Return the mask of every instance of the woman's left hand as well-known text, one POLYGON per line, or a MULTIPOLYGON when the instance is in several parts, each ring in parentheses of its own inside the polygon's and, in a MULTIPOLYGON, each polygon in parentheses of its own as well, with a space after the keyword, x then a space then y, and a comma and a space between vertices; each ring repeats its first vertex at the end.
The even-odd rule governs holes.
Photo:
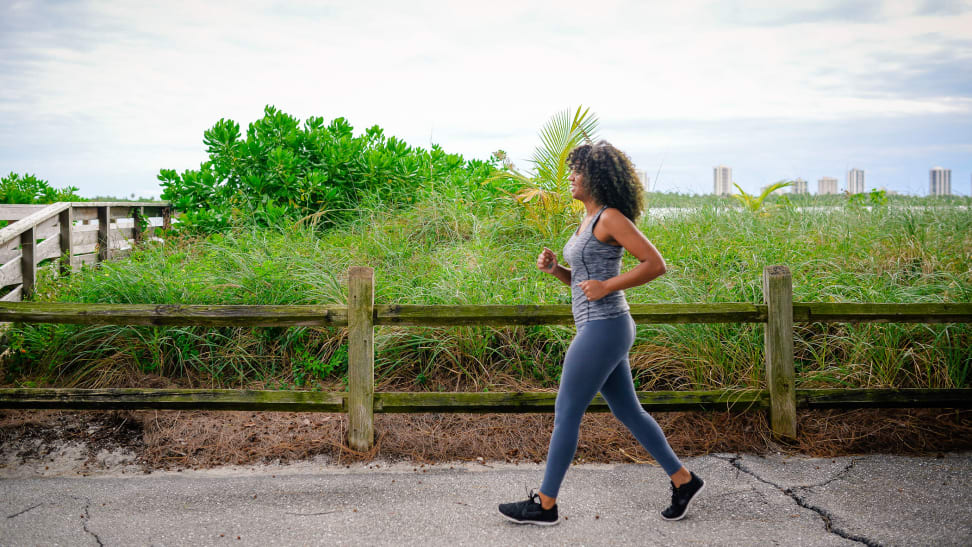
POLYGON ((579 282, 579 286, 583 291, 589 302, 590 301, 596 301, 606 296, 610 292, 603 281, 592 279, 579 282))

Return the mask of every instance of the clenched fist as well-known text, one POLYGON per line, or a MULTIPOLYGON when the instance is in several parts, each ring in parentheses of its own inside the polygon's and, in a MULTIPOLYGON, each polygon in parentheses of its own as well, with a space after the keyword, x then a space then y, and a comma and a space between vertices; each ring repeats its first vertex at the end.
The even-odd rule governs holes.
POLYGON ((552 274, 558 264, 556 254, 548 248, 544 247, 542 251, 538 256, 537 261, 537 268, 544 272, 552 274))

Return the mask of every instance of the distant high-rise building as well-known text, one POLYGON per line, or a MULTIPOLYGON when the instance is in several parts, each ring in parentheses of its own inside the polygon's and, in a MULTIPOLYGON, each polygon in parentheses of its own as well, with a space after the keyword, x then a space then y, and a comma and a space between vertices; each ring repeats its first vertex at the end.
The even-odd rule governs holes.
POLYGON ((791 192, 793 194, 808 194, 808 186, 807 181, 801 178, 797 178, 792 181, 791 192))
POLYGON ((950 181, 951 175, 951 170, 940 167, 935 167, 930 170, 929 179, 929 195, 951 195, 950 181))
POLYGON ((714 193, 717 195, 730 195, 732 186, 732 172, 731 168, 724 166, 719 166, 714 168, 714 193))
POLYGON ((648 175, 646 170, 636 170, 636 173, 643 187, 646 191, 649 190, 650 184, 650 179, 648 175))
POLYGON ((865 192, 864 171, 856 168, 851 168, 847 174, 847 184, 846 188, 849 193, 854 194, 863 193, 865 192))
POLYGON ((823 177, 818 180, 818 189, 817 194, 819 195, 838 194, 838 179, 831 177, 823 177))

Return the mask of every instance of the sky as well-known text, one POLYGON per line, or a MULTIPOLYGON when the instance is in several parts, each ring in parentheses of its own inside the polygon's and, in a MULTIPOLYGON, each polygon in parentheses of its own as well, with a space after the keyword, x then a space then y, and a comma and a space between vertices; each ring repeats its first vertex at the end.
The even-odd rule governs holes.
POLYGON ((836 177, 843 189, 849 167, 865 169, 866 186, 925 196, 929 169, 938 165, 952 170, 952 194, 969 195, 972 190, 972 1, 927 0, 783 3, 775 1, 494 1, 216 2, 56 1, 0 0, 0 173, 33 173, 56 187, 77 186, 82 196, 159 196, 159 169, 193 169, 206 159, 203 132, 223 117, 247 126, 270 104, 296 117, 347 118, 359 133, 373 124, 417 147, 437 143, 446 151, 481 160, 502 148, 519 167, 527 169, 541 126, 557 112, 583 104, 600 118, 600 136, 628 153, 638 168, 647 171, 654 191, 712 193, 714 165, 731 166, 734 180, 747 192, 781 179, 804 178, 815 193, 819 177, 836 177))

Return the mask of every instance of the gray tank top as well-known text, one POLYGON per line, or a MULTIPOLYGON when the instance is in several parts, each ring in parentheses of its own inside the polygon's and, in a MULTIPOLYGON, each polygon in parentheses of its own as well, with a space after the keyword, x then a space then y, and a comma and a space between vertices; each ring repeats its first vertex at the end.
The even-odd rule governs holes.
POLYGON ((593 229, 606 207, 602 207, 587 226, 579 233, 575 233, 567 242, 563 250, 563 256, 571 268, 572 309, 575 321, 575 325, 579 326, 589 321, 615 318, 628 313, 629 307, 623 291, 615 291, 594 302, 589 302, 578 283, 589 279, 606 280, 620 274, 621 266, 621 258, 624 252, 624 247, 606 244, 597 239, 593 234, 593 229))

